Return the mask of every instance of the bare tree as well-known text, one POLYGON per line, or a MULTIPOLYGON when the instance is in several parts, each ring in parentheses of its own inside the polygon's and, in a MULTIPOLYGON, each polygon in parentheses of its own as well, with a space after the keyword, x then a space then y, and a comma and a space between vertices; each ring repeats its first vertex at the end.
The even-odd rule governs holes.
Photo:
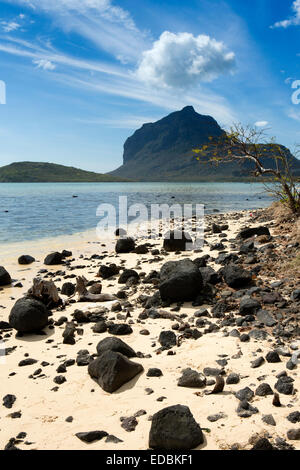
POLYGON ((291 167, 292 163, 291 153, 284 147, 275 143, 273 138, 270 143, 267 141, 265 131, 257 128, 249 126, 245 127, 240 124, 235 124, 229 133, 225 133, 220 137, 216 138, 212 137, 209 138, 210 142, 198 149, 193 150, 200 162, 210 163, 216 165, 226 163, 237 162, 241 165, 245 165, 246 162, 253 162, 253 168, 252 175, 256 177, 263 177, 265 185, 272 184, 266 187, 279 200, 288 205, 293 214, 300 214, 300 194, 296 179, 293 175, 291 167))

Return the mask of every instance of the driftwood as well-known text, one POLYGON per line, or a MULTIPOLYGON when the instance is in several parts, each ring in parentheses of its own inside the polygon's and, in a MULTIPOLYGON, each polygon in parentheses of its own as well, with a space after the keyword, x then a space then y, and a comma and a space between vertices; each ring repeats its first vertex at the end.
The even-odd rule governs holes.
POLYGON ((86 288, 88 282, 85 278, 84 276, 79 276, 76 281, 77 281, 75 292, 76 293, 78 294, 78 301, 81 302, 103 302, 116 300, 116 297, 110 294, 103 294, 105 293, 97 294, 93 294, 89 292, 88 293, 87 286, 86 288))
POLYGON ((36 278, 33 281, 33 285, 28 291, 27 295, 40 301, 45 304, 49 308, 53 308, 58 306, 62 304, 62 300, 59 296, 57 288, 52 280, 48 281, 43 280, 36 278))
POLYGON ((217 376, 216 379, 216 383, 213 390, 210 392, 207 393, 209 394, 217 394, 223 392, 225 386, 225 382, 223 377, 221 376, 217 376))
POLYGON ((181 319, 178 315, 172 314, 166 311, 160 310, 159 312, 160 318, 164 319, 168 319, 174 321, 176 321, 182 324, 183 322, 182 317, 181 319))

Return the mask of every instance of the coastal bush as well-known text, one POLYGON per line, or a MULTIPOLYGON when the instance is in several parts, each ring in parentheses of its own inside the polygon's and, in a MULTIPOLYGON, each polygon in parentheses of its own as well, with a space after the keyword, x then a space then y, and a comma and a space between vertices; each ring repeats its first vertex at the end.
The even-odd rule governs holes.
POLYGON ((271 139, 271 143, 268 143, 264 131, 260 130, 256 127, 247 126, 245 127, 240 124, 235 124, 231 129, 229 133, 225 133, 219 137, 210 137, 208 144, 194 150, 196 157, 200 162, 212 164, 217 166, 224 163, 238 162, 243 170, 263 180, 266 190, 285 206, 289 208, 293 214, 299 216, 300 212, 300 194, 299 185, 297 185, 297 177, 291 169, 292 162, 290 153, 282 146, 275 143, 275 139, 271 139))

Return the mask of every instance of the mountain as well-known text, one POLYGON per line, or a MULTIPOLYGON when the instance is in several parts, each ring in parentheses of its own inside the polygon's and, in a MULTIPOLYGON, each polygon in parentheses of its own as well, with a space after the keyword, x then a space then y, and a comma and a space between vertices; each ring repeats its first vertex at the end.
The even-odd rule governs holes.
MULTIPOLYGON (((123 165, 109 174, 114 176, 131 178, 143 181, 236 181, 249 180, 249 173, 252 167, 250 162, 242 166, 236 163, 224 164, 217 167, 198 163, 191 149, 197 148, 209 143, 209 137, 220 137, 225 133, 213 117, 198 114, 192 106, 188 106, 179 111, 175 112, 154 123, 145 124, 125 141, 124 148, 123 165)), ((286 149, 291 160, 295 171, 300 175, 300 162, 286 149)), ((267 162, 273 164, 271 160, 267 162)))
POLYGON ((11 182, 113 182, 128 181, 127 179, 109 175, 96 173, 75 168, 51 163, 25 162, 17 162, 0 168, 0 183, 11 182))

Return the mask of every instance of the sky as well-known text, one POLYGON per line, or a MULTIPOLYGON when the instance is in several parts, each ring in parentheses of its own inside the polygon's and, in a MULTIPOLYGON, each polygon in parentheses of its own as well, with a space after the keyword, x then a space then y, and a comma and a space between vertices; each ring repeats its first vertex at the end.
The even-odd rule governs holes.
POLYGON ((161 0, 0 0, 0 166, 17 161, 42 161, 62 164, 99 172, 108 172, 121 165, 125 140, 145 122, 153 122, 188 105, 193 105, 197 112, 213 116, 225 130, 235 123, 263 128, 280 143, 287 146, 293 151, 300 138, 300 0, 161 0))

